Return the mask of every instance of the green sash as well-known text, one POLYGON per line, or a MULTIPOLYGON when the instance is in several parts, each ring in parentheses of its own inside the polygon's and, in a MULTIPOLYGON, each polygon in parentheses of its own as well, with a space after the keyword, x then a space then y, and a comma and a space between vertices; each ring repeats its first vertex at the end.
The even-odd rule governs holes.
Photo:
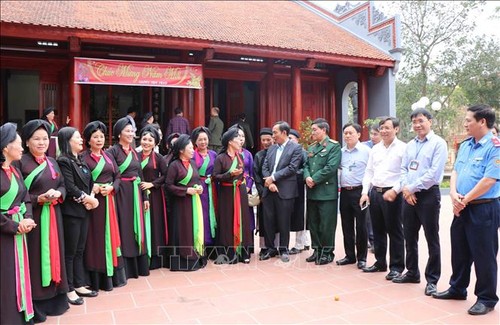
MULTIPOLYGON (((192 195, 192 209, 193 227, 193 231, 194 249, 201 257, 204 253, 204 233, 203 216, 203 212, 199 193, 194 195, 192 195)), ((182 185, 187 186, 191 179, 193 174, 193 167, 189 164, 186 175, 179 183, 182 185)))
MULTIPOLYGON (((103 156, 101 156, 101 157, 95 168, 91 171, 91 173, 94 183, 100 175, 105 165, 105 160, 103 156)), ((127 163, 130 164, 130 163, 131 162, 127 163)))
MULTIPOLYGON (((239 210, 233 212, 236 217, 239 220, 235 220, 233 228, 234 227, 239 229, 239 237, 240 241, 242 237, 242 216, 241 205, 235 202, 234 207, 235 205, 235 209, 239 210), (239 227, 238 226, 239 223, 239 227)), ((228 171, 228 173, 230 173, 235 170, 238 165, 238 161, 237 154, 236 154, 230 167, 228 171)), ((234 198, 238 197, 237 192, 238 190, 239 192, 238 184, 238 180, 235 179, 233 182, 233 198, 234 198)), ((241 242, 240 242, 236 249, 237 253, 240 254, 241 252, 241 242)), ((236 233, 237 229, 233 229, 233 233, 236 233)))
POLYGON ((199 172, 200 176, 206 177, 206 171, 208 167, 210 160, 210 158, 208 154, 207 154, 204 159, 202 166, 199 168, 199 172))
MULTIPOLYGON (((146 240, 146 244, 147 254, 150 260, 151 258, 151 215, 150 210, 151 212, 151 207, 150 205, 150 209, 144 212, 145 226, 146 240)), ((149 156, 141 162, 141 168, 144 169, 147 165, 149 161, 150 157, 149 156)), ((148 189, 147 191, 148 195, 150 192, 148 189)))
POLYGON ((132 152, 129 152, 128 156, 122 164, 118 166, 119 168, 120 173, 123 173, 129 166, 132 160, 132 152))
POLYGON ((147 164, 148 164, 150 156, 149 158, 149 156, 141 162, 141 168, 144 169, 147 164))
MULTIPOLYGON (((217 223, 215 215, 215 209, 213 197, 213 186, 211 181, 207 183, 209 208, 209 212, 210 228, 212 238, 215 238, 215 234, 217 226, 217 223)), ((199 170, 200 176, 207 177, 206 175, 206 171, 208 167, 210 160, 210 158, 208 154, 207 154, 204 159, 203 163, 199 170)))
MULTIPOLYGON (((41 257, 41 273, 42 287, 48 287, 52 279, 51 273, 52 271, 51 267, 50 240, 50 225, 51 227, 50 209, 51 203, 46 201, 43 205, 40 217, 40 233, 41 245, 40 249, 41 257)), ((44 161, 27 176, 24 181, 27 188, 29 190, 35 177, 39 175, 43 171, 47 165, 47 161, 44 161)))
POLYGON ((39 175, 45 168, 47 166, 47 162, 46 160, 36 168, 25 178, 24 182, 28 190, 29 190, 35 177, 39 175))
MULTIPOLYGON (((106 204, 105 209, 106 213, 105 228, 105 248, 106 270, 107 276, 111 277, 114 273, 114 268, 117 264, 116 258, 121 256, 121 250, 119 244, 119 238, 113 238, 113 236, 119 237, 118 230, 112 231, 112 227, 115 228, 117 227, 116 223, 116 212, 114 199, 112 194, 105 195, 105 202, 106 204), (115 213, 115 217, 113 218, 111 217, 111 213, 115 213)), ((99 186, 106 185, 112 185, 112 183, 94 183, 99 186)), ((95 174, 92 172, 93 178, 95 174)), ((104 160, 101 156, 101 161, 104 160)), ((99 164, 95 167, 98 168, 99 164)))
POLYGON ((187 173, 185 177, 181 180, 178 182, 182 185, 187 186, 192 177, 193 171, 191 164, 189 164, 187 171, 187 173))
POLYGON ((133 180, 134 204, 134 228, 135 238, 138 245, 139 254, 142 255, 142 243, 144 239, 143 236, 143 232, 142 215, 141 211, 143 211, 143 206, 140 205, 141 200, 140 199, 140 191, 141 191, 139 186, 141 182, 140 176, 133 180))
MULTIPOLYGON (((27 322, 34 316, 34 312, 32 303, 31 286, 29 271, 29 264, 27 247, 26 236, 25 234, 16 234, 14 237, 14 245, 16 268, 16 299, 19 312, 24 311, 25 321, 27 322)), ((1 213, 8 213, 12 215, 12 220, 18 223, 24 219, 24 214, 26 211, 26 207, 24 202, 21 203, 17 210, 10 213, 9 209, 12 205, 15 199, 19 189, 19 185, 16 178, 13 173, 11 180, 11 184, 9 189, 5 194, 0 197, 0 207, 1 213)))

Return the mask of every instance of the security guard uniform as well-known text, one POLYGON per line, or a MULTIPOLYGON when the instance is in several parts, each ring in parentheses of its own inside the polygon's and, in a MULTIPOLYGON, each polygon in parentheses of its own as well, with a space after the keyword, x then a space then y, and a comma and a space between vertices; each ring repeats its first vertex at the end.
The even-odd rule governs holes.
POLYGON ((316 264, 326 264, 333 261, 334 255, 335 234, 337 222, 338 177, 337 173, 341 158, 341 146, 337 141, 333 140, 326 136, 322 142, 318 143, 313 143, 308 149, 307 158, 304 169, 304 179, 311 177, 316 185, 312 188, 307 187, 307 221, 311 234, 312 246, 315 250, 313 255, 316 259, 316 264))
POLYGON ((499 299, 496 294, 497 286, 497 276, 498 230, 500 223, 500 140, 489 131, 480 141, 476 142, 474 138, 470 138, 461 143, 454 168, 457 174, 456 187, 458 194, 465 195, 484 177, 496 179, 496 183, 485 193, 469 203, 460 213, 460 217, 455 217, 451 225, 452 273, 449 292, 465 297, 470 280, 471 264, 475 264, 476 282, 475 293, 481 303, 490 308, 494 308, 499 299))

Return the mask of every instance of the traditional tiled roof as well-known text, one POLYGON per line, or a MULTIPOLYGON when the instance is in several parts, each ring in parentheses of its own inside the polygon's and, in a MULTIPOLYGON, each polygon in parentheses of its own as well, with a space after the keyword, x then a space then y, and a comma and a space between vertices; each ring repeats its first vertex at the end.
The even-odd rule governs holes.
POLYGON ((393 61, 392 57, 340 27, 310 11, 299 4, 289 1, 7 1, 1 0, 1 23, 14 23, 31 25, 69 28, 107 32, 210 41, 217 43, 251 46, 265 48, 291 50, 385 61, 393 61))

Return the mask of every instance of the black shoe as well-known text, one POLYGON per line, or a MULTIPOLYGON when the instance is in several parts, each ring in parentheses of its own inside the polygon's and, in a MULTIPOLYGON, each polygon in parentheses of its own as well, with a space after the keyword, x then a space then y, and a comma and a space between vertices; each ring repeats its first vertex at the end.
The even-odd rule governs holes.
POLYGON ((393 278, 397 278, 401 276, 401 273, 397 271, 392 270, 385 276, 386 280, 390 280, 388 281, 395 279, 393 278))
POLYGON ((357 262, 354 260, 352 260, 346 257, 343 257, 345 258, 336 261, 337 266, 338 265, 343 265, 354 264, 357 262))
POLYGON ((250 259, 249 256, 238 256, 238 262, 245 263, 243 264, 248 264, 250 263, 250 259))
POLYGON ((408 273, 405 274, 392 279, 392 282, 397 283, 420 283, 420 279, 408 275, 408 273))
POLYGON ((315 261, 315 264, 318 265, 325 265, 330 263, 333 262, 334 258, 334 256, 332 255, 323 255, 322 257, 315 261))
POLYGON ((289 250, 289 254, 292 255, 298 254, 302 252, 303 250, 295 248, 294 246, 293 248, 289 250))
POLYGON ((452 293, 448 288, 448 290, 441 292, 437 292, 433 294, 432 295, 433 298, 447 300, 466 300, 467 297, 463 295, 452 293))
POLYGON ((371 273, 378 272, 385 272, 387 269, 387 267, 380 267, 375 264, 369 267, 362 268, 363 272, 371 273))
POLYGON ((280 254, 280 260, 285 263, 289 262, 290 260, 289 254, 287 253, 284 253, 280 254))
POLYGON ((425 290, 425 294, 426 296, 430 296, 437 292, 437 288, 435 284, 431 283, 427 283, 425 290))
POLYGON ((93 291, 93 290, 87 293, 81 293, 75 290, 75 292, 76 292, 78 296, 83 297, 96 297, 98 296, 98 292, 97 291, 93 291))
POLYGON ((487 307, 487 306, 480 302, 476 302, 468 311, 469 314, 472 315, 484 315, 493 310, 495 308, 490 307, 487 307))
POLYGON ((364 261, 358 261, 357 266, 358 269, 364 269, 366 266, 366 262, 364 261))
POLYGON ((259 258, 264 255, 267 251, 267 248, 262 248, 259 253, 259 255, 258 253, 259 258))
POLYGON ((260 258, 259 256, 259 260, 263 260, 261 261, 267 260, 278 255, 278 254, 277 250, 273 249, 268 249, 266 253, 264 253, 260 258))
POLYGON ((76 299, 72 300, 68 298, 67 299, 69 304, 76 305, 82 305, 84 303, 84 299, 80 297, 79 297, 76 299))
POLYGON ((306 262, 314 262, 318 259, 318 255, 317 251, 314 251, 312 255, 310 257, 306 258, 306 262))

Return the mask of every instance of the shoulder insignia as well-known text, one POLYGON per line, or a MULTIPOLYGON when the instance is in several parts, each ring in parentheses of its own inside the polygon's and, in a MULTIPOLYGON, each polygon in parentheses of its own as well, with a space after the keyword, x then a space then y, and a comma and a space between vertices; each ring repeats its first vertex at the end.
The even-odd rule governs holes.
POLYGON ((498 137, 494 136, 491 139, 493 143, 494 146, 496 147, 500 147, 500 139, 498 137))
POLYGON ((331 139, 328 140, 333 143, 338 143, 338 141, 331 139))

